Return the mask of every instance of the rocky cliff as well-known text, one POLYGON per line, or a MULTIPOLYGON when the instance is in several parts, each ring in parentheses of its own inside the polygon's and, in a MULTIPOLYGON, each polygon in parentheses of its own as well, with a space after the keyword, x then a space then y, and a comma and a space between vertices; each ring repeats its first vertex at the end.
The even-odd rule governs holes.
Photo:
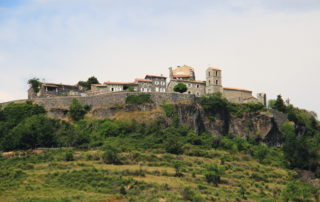
MULTIPOLYGON (((196 133, 200 134, 201 132, 208 131, 214 136, 221 136, 227 134, 231 134, 245 138, 256 138, 260 139, 269 145, 280 145, 282 141, 282 136, 280 129, 281 125, 287 120, 287 116, 280 112, 273 110, 266 112, 245 113, 241 119, 224 112, 217 113, 214 118, 208 118, 202 108, 197 104, 173 104, 172 106, 180 124, 194 129, 196 133)), ((104 106, 93 108, 91 111, 91 116, 97 118, 108 118, 123 117, 141 120, 141 116, 145 116, 143 120, 154 120, 161 117, 166 121, 168 126, 172 122, 172 118, 166 116, 162 108, 151 104, 145 104, 141 105, 122 105, 104 106)), ((49 115, 56 118, 63 118, 67 113, 66 109, 51 108, 53 109, 49 109, 49 115)))

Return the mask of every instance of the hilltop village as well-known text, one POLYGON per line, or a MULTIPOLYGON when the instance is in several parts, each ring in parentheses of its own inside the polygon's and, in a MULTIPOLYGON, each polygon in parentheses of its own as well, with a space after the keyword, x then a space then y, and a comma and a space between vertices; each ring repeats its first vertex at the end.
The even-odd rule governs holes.
POLYGON ((179 66, 174 69, 169 67, 169 81, 167 81, 167 77, 160 75, 147 75, 143 78, 138 78, 131 82, 105 82, 102 84, 91 84, 91 90, 85 90, 81 85, 72 85, 49 83, 42 83, 38 92, 36 94, 31 87, 28 91, 28 99, 43 98, 48 98, 60 96, 79 96, 84 97, 105 94, 109 94, 121 92, 131 92, 154 93, 175 93, 173 89, 179 83, 184 83, 188 89, 184 94, 191 94, 200 97, 209 94, 219 92, 227 99, 231 102, 241 103, 260 102, 266 105, 266 94, 262 93, 258 93, 256 98, 252 95, 252 91, 246 89, 223 87, 222 82, 222 70, 217 68, 209 67, 206 71, 206 81, 200 81, 196 79, 194 68, 186 65, 182 66, 179 66))

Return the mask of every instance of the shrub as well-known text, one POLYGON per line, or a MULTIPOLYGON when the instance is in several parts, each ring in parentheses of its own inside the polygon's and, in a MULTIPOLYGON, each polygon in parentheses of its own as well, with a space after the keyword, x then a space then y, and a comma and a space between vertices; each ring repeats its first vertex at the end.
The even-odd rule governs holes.
POLYGON ((65 154, 65 161, 73 161, 74 159, 73 151, 69 150, 71 151, 67 151, 65 154))
POLYGON ((118 152, 114 149, 109 149, 103 153, 102 158, 104 163, 109 164, 114 164, 118 165, 121 164, 120 157, 119 159, 118 152))
POLYGON ((214 165, 210 164, 211 165, 207 165, 205 176, 206 180, 209 183, 213 183, 216 187, 221 182, 221 178, 225 171, 224 172, 224 167, 220 166, 219 166, 215 164, 214 165))
POLYGON ((193 191, 194 190, 190 187, 187 187, 183 189, 182 194, 183 199, 186 201, 199 202, 204 201, 204 200, 200 195, 193 191))
POLYGON ((78 121, 84 118, 84 117, 86 113, 86 111, 83 105, 81 105, 79 101, 76 99, 74 99, 73 98, 72 103, 69 108, 69 116, 72 120, 77 121, 78 121))
POLYGON ((126 104, 140 104, 149 103, 153 103, 152 98, 151 100, 151 95, 149 94, 141 94, 137 95, 131 95, 127 96, 126 100, 126 104))
POLYGON ((28 83, 35 93, 38 93, 40 88, 42 84, 39 80, 39 78, 33 78, 31 79, 30 80, 29 78, 28 83))
POLYGON ((188 88, 187 88, 186 84, 182 83, 177 83, 179 84, 175 85, 173 90, 176 92, 182 93, 186 92, 188 88))

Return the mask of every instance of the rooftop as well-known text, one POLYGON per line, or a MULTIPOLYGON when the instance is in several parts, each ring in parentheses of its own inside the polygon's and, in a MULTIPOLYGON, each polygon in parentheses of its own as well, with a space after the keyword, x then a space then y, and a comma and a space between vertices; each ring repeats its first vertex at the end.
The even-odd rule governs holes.
POLYGON ((136 78, 135 81, 138 82, 152 82, 152 80, 146 79, 136 78))
POLYGON ((236 88, 225 87, 222 89, 226 90, 230 90, 239 91, 252 92, 252 91, 246 89, 236 88))
POLYGON ((104 84, 109 85, 135 85, 135 83, 129 82, 104 82, 104 84))
POLYGON ((158 78, 168 78, 162 75, 160 76, 154 75, 146 75, 145 78, 149 77, 158 78))
POLYGON ((217 71, 221 71, 221 69, 214 67, 209 67, 209 69, 217 71))

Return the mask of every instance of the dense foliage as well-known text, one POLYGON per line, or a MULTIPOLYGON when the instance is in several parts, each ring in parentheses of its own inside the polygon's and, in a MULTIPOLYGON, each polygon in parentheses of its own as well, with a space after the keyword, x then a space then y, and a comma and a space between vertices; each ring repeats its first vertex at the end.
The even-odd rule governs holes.
POLYGON ((126 104, 140 104, 149 103, 153 103, 152 98, 151 100, 151 95, 149 94, 141 94, 137 95, 131 95, 127 96, 126 100, 126 104))
POLYGON ((82 87, 86 90, 90 90, 91 89, 91 85, 94 84, 100 84, 97 78, 93 76, 91 77, 89 77, 87 81, 80 81, 79 80, 78 85, 82 87))
POLYGON ((35 93, 38 93, 40 88, 42 84, 39 80, 39 78, 33 78, 31 79, 30 80, 29 78, 28 83, 35 93))
POLYGON ((183 93, 187 91, 188 89, 186 85, 187 84, 181 83, 177 83, 179 84, 175 85, 173 90, 176 92, 183 93))
POLYGON ((87 112, 87 111, 84 106, 80 104, 80 103, 77 99, 73 99, 72 102, 72 103, 69 108, 69 116, 72 120, 77 121, 78 121, 84 118, 84 117, 87 112))

